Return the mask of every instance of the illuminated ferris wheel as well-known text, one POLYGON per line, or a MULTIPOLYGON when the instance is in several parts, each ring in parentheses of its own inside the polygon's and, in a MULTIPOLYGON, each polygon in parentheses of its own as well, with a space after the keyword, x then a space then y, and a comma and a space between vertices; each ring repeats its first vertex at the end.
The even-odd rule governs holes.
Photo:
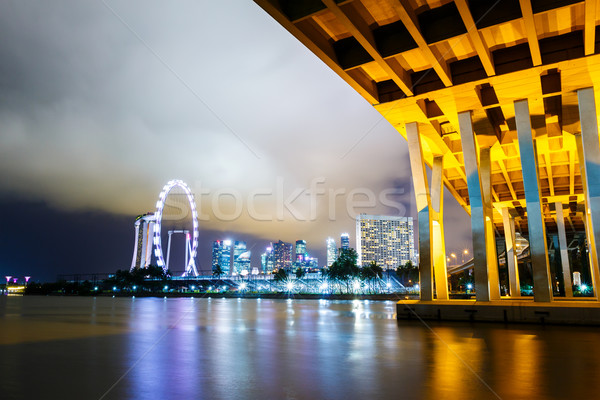
POLYGON ((198 228, 198 215, 193 195, 186 183, 180 180, 170 180, 163 188, 159 196, 156 206, 153 240, 155 248, 155 254, 158 266, 162 267, 165 272, 168 271, 171 242, 171 235, 174 233, 183 233, 186 238, 186 255, 185 268, 183 276, 198 276, 195 260, 197 251, 199 231, 198 228), (192 230, 168 230, 169 240, 167 251, 167 262, 165 262, 162 246, 161 233, 161 229, 163 222, 163 214, 166 206, 170 205, 166 201, 169 193, 176 187, 182 190, 191 211, 192 230))

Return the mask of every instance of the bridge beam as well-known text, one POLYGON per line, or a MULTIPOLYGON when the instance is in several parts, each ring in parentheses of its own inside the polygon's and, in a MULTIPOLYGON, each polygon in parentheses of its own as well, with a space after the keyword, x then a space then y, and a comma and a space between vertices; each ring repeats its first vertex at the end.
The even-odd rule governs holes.
POLYGON ((448 279, 446 262, 445 239, 445 235, 443 219, 443 173, 444 155, 434 156, 432 167, 431 199, 432 209, 432 240, 433 260, 435 280, 435 285, 436 299, 448 300, 448 279))
POLYGON ((433 267, 431 245, 433 241, 432 236, 431 200, 422 147, 421 139, 417 122, 406 123, 406 135, 408 144, 414 189, 416 198, 416 203, 418 214, 418 222, 419 232, 418 234, 420 290, 420 300, 429 301, 433 300, 433 267))
POLYGON ((494 233, 490 211, 487 203, 491 204, 491 183, 487 181, 490 177, 490 154, 489 149, 483 152, 481 166, 478 161, 476 145, 472 122, 471 111, 458 113, 459 124, 465 167, 471 211, 471 222, 473 246, 474 268, 476 296, 476 301, 485 301, 496 300, 500 298, 498 279, 498 273, 496 261, 490 262, 495 256, 495 242, 494 233))
POLYGON ((597 286, 600 282, 600 274, 598 266, 600 265, 600 254, 599 250, 600 246, 600 143, 598 135, 598 125, 596 113, 596 108, 593 88, 585 88, 577 91, 581 127, 580 152, 580 164, 583 164, 582 179, 586 201, 586 206, 588 242, 592 256, 592 277, 595 296, 600 299, 599 291, 597 286))
POLYGON ((503 207, 502 211, 504 231, 506 247, 506 261, 508 272, 510 296, 513 297, 521 297, 520 284, 516 248, 516 238, 514 217, 510 213, 508 207, 503 207))
POLYGON ((552 288, 550 279, 545 226, 544 224, 538 172, 537 154, 533 139, 528 103, 527 99, 514 102, 515 116, 521 163, 526 204, 527 217, 529 232, 529 240, 534 286, 534 302, 552 302, 552 288))

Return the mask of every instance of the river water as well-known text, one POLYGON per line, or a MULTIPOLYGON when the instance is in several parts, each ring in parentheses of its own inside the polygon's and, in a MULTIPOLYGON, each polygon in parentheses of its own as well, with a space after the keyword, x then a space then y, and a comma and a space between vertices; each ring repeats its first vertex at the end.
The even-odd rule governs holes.
POLYGON ((430 399, 501 399, 600 398, 600 330, 596 328, 462 323, 429 323, 395 320, 395 302, 197 298, 159 298, 13 297, 1 296, 0 301, 0 399, 430 399))

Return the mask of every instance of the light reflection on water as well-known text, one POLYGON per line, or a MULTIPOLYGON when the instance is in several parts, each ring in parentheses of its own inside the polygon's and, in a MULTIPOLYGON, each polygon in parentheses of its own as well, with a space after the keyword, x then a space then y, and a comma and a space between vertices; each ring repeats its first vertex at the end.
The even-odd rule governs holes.
POLYGON ((395 302, 248 299, 80 298, 41 297, 2 297, 0 303, 0 399, 99 399, 106 393, 105 399, 286 399, 469 398, 558 398, 595 397, 595 381, 600 374, 600 336, 597 328, 520 326, 507 326, 495 324, 433 323, 429 326, 415 321, 396 321, 395 302))

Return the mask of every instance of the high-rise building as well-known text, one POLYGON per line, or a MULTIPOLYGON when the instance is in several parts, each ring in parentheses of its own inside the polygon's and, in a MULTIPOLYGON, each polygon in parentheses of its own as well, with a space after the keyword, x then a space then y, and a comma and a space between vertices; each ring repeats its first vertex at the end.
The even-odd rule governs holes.
POLYGON ((274 269, 278 270, 284 268, 282 269, 290 270, 292 267, 292 245, 284 242, 280 240, 276 243, 273 244, 274 260, 274 269))
POLYGON ((247 250, 246 242, 242 241, 235 241, 233 251, 233 273, 237 274, 241 274, 245 270, 250 271, 250 260, 251 252, 247 250))
POLYGON ((382 216, 361 214, 356 217, 356 229, 358 260, 359 265, 366 265, 374 261, 380 266, 385 269, 394 269, 414 259, 414 240, 413 221, 412 217, 382 216))
POLYGON ((337 258, 337 249, 335 241, 333 238, 329 237, 326 241, 327 257, 327 264, 326 262, 327 267, 329 267, 334 263, 337 258))
POLYGON ((308 255, 307 252, 306 245, 306 241, 304 240, 298 240, 296 241, 295 254, 295 260, 297 264, 301 264, 305 262, 308 255))
POLYGON ((135 239, 133 256, 130 270, 137 268, 145 268, 150 264, 152 255, 153 240, 155 217, 153 212, 137 216, 134 223, 135 229, 135 239))
POLYGON ((272 273, 274 268, 274 255, 273 248, 274 247, 271 246, 267 247, 265 252, 261 256, 261 260, 262 272, 268 274, 272 273))
POLYGON ((349 234, 347 233, 342 233, 341 236, 341 248, 343 249, 347 249, 350 247, 350 243, 349 234))
POLYGON ((214 271, 217 265, 220 265, 221 269, 225 275, 229 275, 231 268, 231 240, 218 240, 213 242, 212 257, 212 270, 214 271))

